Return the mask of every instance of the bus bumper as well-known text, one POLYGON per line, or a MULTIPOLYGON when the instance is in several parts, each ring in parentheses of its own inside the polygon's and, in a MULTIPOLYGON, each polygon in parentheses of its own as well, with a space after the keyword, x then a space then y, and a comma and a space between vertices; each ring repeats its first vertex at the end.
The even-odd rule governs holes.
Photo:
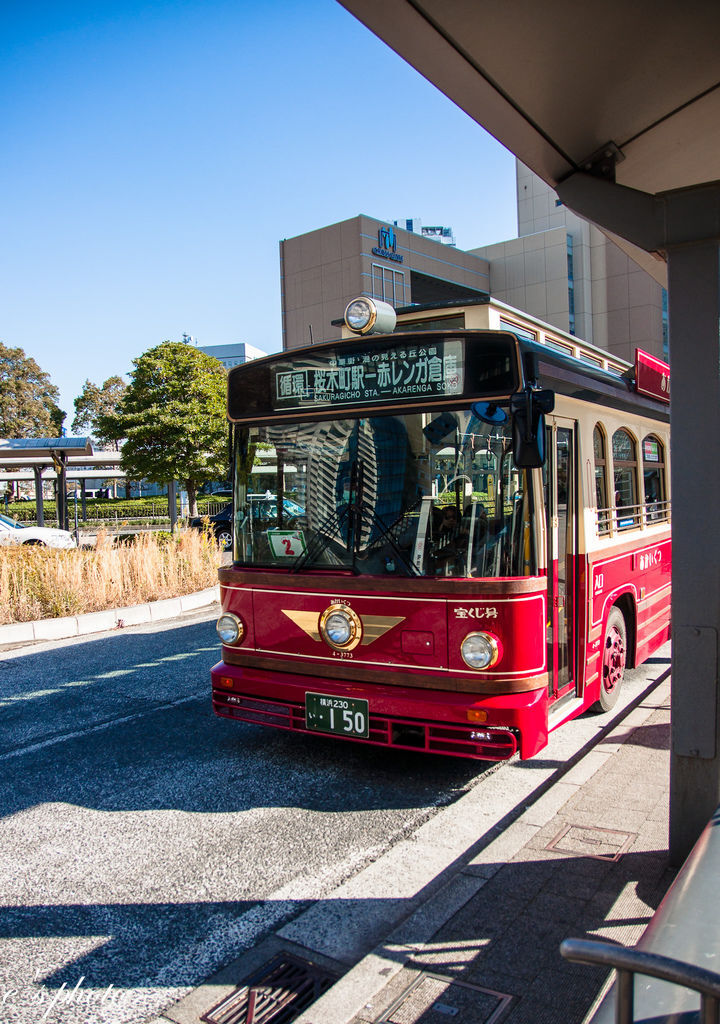
POLYGON ((305 696, 308 691, 338 697, 361 698, 369 701, 369 738, 340 737, 335 733, 319 734, 350 741, 459 757, 496 761, 507 760, 519 751, 522 759, 534 756, 547 743, 547 691, 543 689, 520 693, 478 697, 465 693, 378 684, 363 687, 334 680, 289 673, 276 673, 233 666, 220 662, 211 670, 213 710, 217 716, 298 732, 317 734, 316 730, 307 728, 305 714, 305 696), (469 713, 486 712, 485 722, 469 721, 469 713))

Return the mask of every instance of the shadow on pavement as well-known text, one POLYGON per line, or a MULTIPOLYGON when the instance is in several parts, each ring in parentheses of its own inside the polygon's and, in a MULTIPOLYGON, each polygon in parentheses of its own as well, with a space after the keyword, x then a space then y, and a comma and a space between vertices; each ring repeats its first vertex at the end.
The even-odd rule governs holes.
MULTIPOLYGON (((538 858, 487 867, 496 871, 480 891, 480 897, 467 903, 415 957, 411 966, 532 1000, 541 993, 544 1001, 563 998, 563 1024, 579 1021, 605 975, 601 970, 570 965, 561 960, 558 946, 565 937, 602 936, 624 942, 627 931, 644 925, 657 907, 671 879, 664 850, 626 854, 619 862, 537 853, 538 858), (624 904, 617 899, 630 887, 635 899, 624 904)), ((0 925, 0 940, 38 940, 93 937, 93 947, 59 970, 44 972, 36 981, 49 989, 74 986, 82 976, 85 989, 135 989, 160 986, 174 988, 198 984, 209 973, 202 947, 211 948, 213 933, 237 932, 236 955, 242 951, 242 917, 258 906, 272 918, 276 927, 283 918, 294 916, 311 904, 299 900, 282 904, 210 900, 206 902, 20 906, 6 907, 0 925), (166 949, 174 950, 170 961, 166 949)), ((416 902, 390 898, 328 902, 335 921, 353 930, 367 914, 390 922, 404 919, 416 902)), ((407 949, 388 946, 382 952, 387 959, 403 958, 407 949)), ((408 931, 403 942, 413 943, 412 931, 408 931)))

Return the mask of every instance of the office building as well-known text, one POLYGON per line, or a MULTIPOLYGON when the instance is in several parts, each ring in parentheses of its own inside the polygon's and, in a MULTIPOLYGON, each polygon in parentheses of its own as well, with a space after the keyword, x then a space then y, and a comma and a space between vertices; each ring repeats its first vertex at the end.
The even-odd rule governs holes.
POLYGON ((438 302, 464 301, 490 295, 631 362, 638 347, 662 359, 668 358, 667 305, 664 289, 602 232, 566 209, 546 183, 517 162, 518 237, 465 251, 445 242, 444 227, 425 231, 417 218, 386 223, 363 215, 280 242, 283 349, 340 338, 339 321, 348 302, 361 293, 388 302, 396 308, 438 302))
POLYGON ((632 362, 637 347, 661 358, 668 359, 667 297, 665 290, 601 231, 563 206, 555 193, 537 176, 516 160, 518 227, 518 238, 470 250, 475 254, 486 258, 490 265, 491 295, 632 362))
POLYGON ((230 344, 209 346, 198 346, 199 350, 219 360, 223 365, 227 369, 259 357, 265 356, 266 353, 244 342, 230 344))
POLYGON ((342 316, 346 304, 360 294, 372 295, 397 307, 420 303, 460 300, 469 297, 480 297, 489 293, 489 263, 486 259, 439 242, 436 238, 412 231, 363 215, 280 242, 283 349, 339 338, 342 330, 331 322, 342 316))

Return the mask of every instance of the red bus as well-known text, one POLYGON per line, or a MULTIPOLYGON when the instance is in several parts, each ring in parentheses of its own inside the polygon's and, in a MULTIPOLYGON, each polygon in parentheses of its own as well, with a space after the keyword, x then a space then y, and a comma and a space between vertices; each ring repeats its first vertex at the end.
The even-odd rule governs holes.
POLYGON ((588 708, 608 711, 616 701, 626 666, 638 666, 670 637, 669 385, 666 364, 639 355, 636 368, 495 300, 401 310, 394 333, 371 334, 388 310, 362 298, 346 310, 347 337, 253 361, 230 370, 227 400, 233 447, 233 561, 220 569, 222 661, 212 669, 212 706, 218 716, 305 733, 320 733, 383 746, 490 760, 533 756, 546 744, 549 731, 588 708), (261 507, 249 500, 258 452, 271 453, 276 467, 275 491, 261 507))

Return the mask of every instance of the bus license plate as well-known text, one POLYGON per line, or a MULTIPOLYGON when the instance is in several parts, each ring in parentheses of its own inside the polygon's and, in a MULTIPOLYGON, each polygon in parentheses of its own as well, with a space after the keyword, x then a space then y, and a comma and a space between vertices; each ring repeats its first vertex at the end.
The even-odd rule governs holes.
POLYGON ((308 729, 356 738, 369 738, 369 704, 367 700, 334 696, 307 692, 306 697, 306 725, 308 729))

